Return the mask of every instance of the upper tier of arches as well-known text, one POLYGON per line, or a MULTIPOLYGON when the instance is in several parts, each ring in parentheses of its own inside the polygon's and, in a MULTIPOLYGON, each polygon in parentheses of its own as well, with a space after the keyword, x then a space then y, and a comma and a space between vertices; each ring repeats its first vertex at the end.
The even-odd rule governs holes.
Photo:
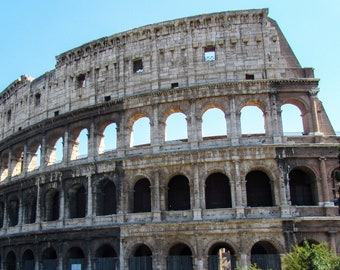
MULTIPOLYGON (((246 82, 254 82, 268 80, 275 85, 275 80, 302 80, 302 84, 312 81, 317 84, 311 69, 302 69, 275 22, 267 16, 268 10, 259 10, 238 11, 201 15, 142 27, 91 42, 57 56, 57 64, 55 69, 36 79, 26 76, 21 77, 7 88, 0 96, 0 121, 2 128, 0 138, 4 139, 46 119, 53 119, 61 115, 95 106, 99 106, 111 101, 118 103, 125 102, 122 107, 126 108, 126 100, 136 96, 135 104, 144 94, 160 95, 158 92, 227 83, 246 82)), ((243 88, 236 84, 230 95, 244 95, 243 88)), ((291 93, 293 100, 298 92, 302 97, 311 89, 296 89, 291 93)), ((193 97, 187 89, 186 98, 193 97)), ((253 87, 251 85, 246 92, 251 93, 253 87)), ((299 102, 299 106, 305 106, 304 102, 299 102)), ((281 87, 275 90, 281 92, 281 87)))

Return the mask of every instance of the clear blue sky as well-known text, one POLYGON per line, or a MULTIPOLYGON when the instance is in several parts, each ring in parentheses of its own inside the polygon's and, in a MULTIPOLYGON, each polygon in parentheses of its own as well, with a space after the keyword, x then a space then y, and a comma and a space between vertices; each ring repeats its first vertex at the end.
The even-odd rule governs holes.
POLYGON ((206 13, 234 10, 260 8, 269 8, 269 16, 277 21, 285 36, 303 67, 315 67, 315 76, 321 79, 319 97, 322 101, 335 130, 340 131, 340 68, 340 0, 180 0, 163 1, 157 0, 91 0, 61 0, 51 1, 33 0, 29 1, 21 0, 2 1, 0 8, 0 92, 22 74, 38 77, 55 67, 55 56, 75 47, 96 39, 140 26, 173 19, 206 13))

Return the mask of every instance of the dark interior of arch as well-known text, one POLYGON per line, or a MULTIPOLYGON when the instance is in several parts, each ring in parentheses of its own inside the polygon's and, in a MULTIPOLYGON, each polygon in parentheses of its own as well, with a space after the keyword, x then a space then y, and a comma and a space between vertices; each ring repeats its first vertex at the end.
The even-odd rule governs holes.
POLYGON ((225 249, 229 251, 231 255, 232 254, 235 254, 235 252, 228 244, 222 243, 218 243, 211 247, 209 251, 209 255, 217 255, 220 249, 225 249))
POLYGON ((152 253, 148 246, 144 245, 140 245, 136 250, 134 253, 135 258, 136 257, 151 256, 152 256, 152 253))
POLYGON ((108 215, 115 214, 116 212, 116 189, 115 185, 112 181, 108 180, 104 180, 102 181, 101 181, 97 188, 97 215, 101 216, 104 215, 108 215))
POLYGON ((44 259, 49 259, 49 260, 53 259, 57 259, 57 255, 55 250, 53 249, 55 248, 50 248, 52 247, 48 248, 43 252, 42 257, 44 259))
POLYGON ((208 209, 221 208, 229 208, 232 206, 231 203, 231 192, 229 183, 229 179, 224 174, 218 173, 214 173, 209 176, 206 181, 205 195, 206 203, 206 208, 208 209))
POLYGON ((291 204, 294 205, 314 205, 315 203, 313 198, 312 187, 312 180, 310 175, 303 171, 299 169, 293 169, 289 174, 289 183, 291 200, 291 204))
POLYGON ((30 196, 26 199, 25 212, 25 223, 27 224, 31 224, 35 222, 36 218, 36 196, 30 196))
POLYGON ((9 200, 8 210, 9 222, 9 226, 16 226, 18 223, 19 205, 19 200, 17 198, 13 198, 9 200))
POLYGON ((271 243, 263 241, 257 243, 252 247, 251 251, 251 254, 277 254, 277 250, 276 249, 271 243))
POLYGON ((271 189, 270 180, 266 174, 264 172, 256 170, 257 171, 252 171, 247 174, 246 178, 247 184, 246 182, 247 198, 247 205, 251 207, 270 206, 274 205, 273 204, 272 194, 271 189))
POLYGON ((16 257, 13 251, 11 251, 7 254, 6 259, 6 270, 16 270, 16 257))
POLYGON ((144 178, 136 182, 134 189, 134 211, 135 213, 144 212, 150 212, 151 210, 151 198, 150 183, 148 179, 144 178))
POLYGON ((86 201, 87 203, 86 192, 85 187, 82 185, 77 185, 71 188, 73 189, 69 192, 69 202, 70 218, 81 218, 85 217, 86 213, 86 201))
POLYGON ((171 210, 186 210, 190 209, 190 192, 189 183, 188 179, 184 176, 179 175, 174 177, 169 181, 168 188, 168 209, 171 210))
POLYGON ((96 252, 96 257, 100 258, 117 257, 117 255, 114 249, 109 245, 104 245, 99 248, 98 249, 96 252))
POLYGON ((182 243, 174 246, 169 250, 169 255, 172 256, 191 256, 192 254, 191 249, 186 245, 182 243))
POLYGON ((76 247, 72 247, 68 252, 68 257, 70 258, 79 259, 84 258, 84 254, 82 250, 80 248, 76 247))

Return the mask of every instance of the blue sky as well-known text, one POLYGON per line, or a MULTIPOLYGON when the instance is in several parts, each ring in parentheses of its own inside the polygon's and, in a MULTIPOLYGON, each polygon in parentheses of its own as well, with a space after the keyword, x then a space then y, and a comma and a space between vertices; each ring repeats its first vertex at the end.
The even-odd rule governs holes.
POLYGON ((322 101, 335 130, 340 131, 340 71, 339 67, 340 59, 340 18, 340 0, 214 0, 162 0, 110 0, 81 0, 66 0, 50 1, 34 0, 28 1, 20 0, 2 1, 0 8, 0 92, 22 74, 38 77, 55 67, 55 56, 75 47, 96 39, 141 26, 158 22, 205 13, 244 9, 269 8, 269 16, 277 21, 285 36, 302 66, 315 68, 315 76, 321 79, 319 97, 322 101))

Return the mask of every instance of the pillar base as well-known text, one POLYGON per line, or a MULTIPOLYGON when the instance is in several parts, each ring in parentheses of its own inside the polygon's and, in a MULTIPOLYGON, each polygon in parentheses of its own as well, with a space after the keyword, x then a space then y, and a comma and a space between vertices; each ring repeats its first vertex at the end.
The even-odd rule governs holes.
POLYGON ((202 220, 202 213, 201 209, 195 209, 191 210, 193 211, 193 220, 202 220))

